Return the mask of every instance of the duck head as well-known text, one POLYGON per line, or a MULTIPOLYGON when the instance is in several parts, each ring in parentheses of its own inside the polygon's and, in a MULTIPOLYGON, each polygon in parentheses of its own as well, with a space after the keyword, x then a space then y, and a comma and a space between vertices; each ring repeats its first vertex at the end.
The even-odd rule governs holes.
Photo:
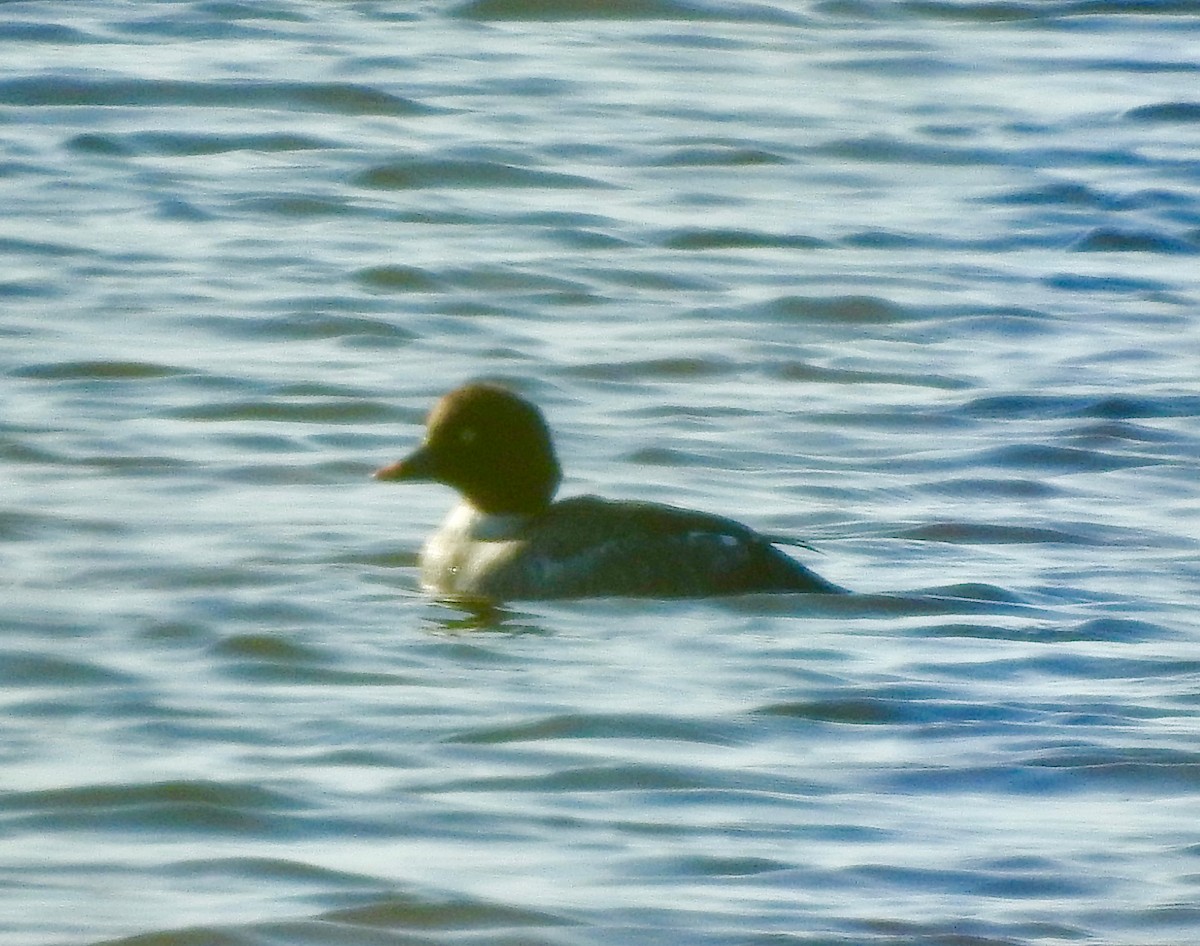
POLYGON ((544 417, 536 406, 500 385, 478 382, 459 387, 441 398, 428 416, 424 442, 406 458, 375 471, 374 478, 386 481, 429 481, 442 483, 456 489, 472 506, 487 514, 532 514, 548 508, 562 476, 544 417))

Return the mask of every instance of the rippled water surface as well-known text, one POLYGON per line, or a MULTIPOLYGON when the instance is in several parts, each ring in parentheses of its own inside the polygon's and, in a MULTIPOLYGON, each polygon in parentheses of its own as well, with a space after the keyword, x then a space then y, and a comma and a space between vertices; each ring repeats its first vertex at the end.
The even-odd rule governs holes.
POLYGON ((117 2, 0 4, 0 694, 0 945, 255 946, 402 944, 761 946, 784 944, 1180 944, 1200 940, 1200 502, 1200 3, 584 0, 117 2), (439 393, 478 375, 505 379, 545 407, 568 472, 564 491, 657 499, 720 512, 815 545, 794 553, 855 595, 690 601, 585 601, 474 613, 429 599, 416 584, 416 550, 452 501, 444 489, 370 482, 369 470, 406 452, 439 393))

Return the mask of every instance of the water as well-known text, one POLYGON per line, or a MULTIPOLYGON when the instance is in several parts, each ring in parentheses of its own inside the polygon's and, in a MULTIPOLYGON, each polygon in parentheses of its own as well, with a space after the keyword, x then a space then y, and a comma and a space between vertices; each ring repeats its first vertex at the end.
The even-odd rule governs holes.
POLYGON ((0 6, 0 416, 1 944, 547 944, 1179 944, 1200 935, 1197 583, 1200 452, 1200 4, 629 2, 93 3, 0 6), (558 434, 571 491, 674 501, 810 540, 804 562, 857 593, 844 599, 525 603, 485 616, 429 600, 416 586, 415 551, 451 502, 444 490, 371 483, 368 472, 411 448, 428 405, 449 386, 479 375, 505 378, 542 404, 558 434))

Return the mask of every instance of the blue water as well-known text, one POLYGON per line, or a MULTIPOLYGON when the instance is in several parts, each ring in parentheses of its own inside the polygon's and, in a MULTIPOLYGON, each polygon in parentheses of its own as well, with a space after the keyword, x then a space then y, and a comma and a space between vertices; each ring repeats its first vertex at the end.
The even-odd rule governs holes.
POLYGON ((0 4, 0 860, 0 946, 331 946, 335 944, 585 946, 1184 944, 1200 937, 1200 3, 745 2, 718 0, 87 3, 0 4), (453 501, 442 488, 373 483, 368 472, 410 450, 434 399, 478 375, 507 380, 545 408, 568 474, 563 491, 664 500, 729 515, 816 546, 792 551, 852 596, 517 604, 483 615, 429 599, 416 583, 416 550, 453 501))

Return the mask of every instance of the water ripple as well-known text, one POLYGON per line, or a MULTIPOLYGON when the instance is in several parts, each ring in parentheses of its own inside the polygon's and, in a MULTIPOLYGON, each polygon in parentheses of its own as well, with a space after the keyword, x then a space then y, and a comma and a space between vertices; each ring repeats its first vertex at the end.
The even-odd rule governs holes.
POLYGON ((600 181, 587 177, 542 169, 523 167, 498 161, 453 159, 447 157, 437 160, 412 159, 392 162, 374 167, 357 175, 353 182, 359 186, 376 189, 401 190, 445 187, 458 189, 506 187, 523 188, 572 188, 589 189, 605 187, 600 181))
POLYGON ((129 156, 138 155, 183 156, 217 155, 235 151, 251 151, 268 153, 316 150, 333 147, 332 143, 311 136, 280 134, 212 134, 150 132, 123 135, 90 133, 77 136, 67 142, 67 148, 89 154, 129 156))
POLYGON ((215 81, 202 82, 69 77, 51 74, 37 77, 17 77, 0 80, 0 105, 50 107, 77 106, 123 107, 168 106, 244 108, 290 107, 334 114, 406 117, 433 113, 434 109, 411 100, 364 86, 342 83, 215 81))

